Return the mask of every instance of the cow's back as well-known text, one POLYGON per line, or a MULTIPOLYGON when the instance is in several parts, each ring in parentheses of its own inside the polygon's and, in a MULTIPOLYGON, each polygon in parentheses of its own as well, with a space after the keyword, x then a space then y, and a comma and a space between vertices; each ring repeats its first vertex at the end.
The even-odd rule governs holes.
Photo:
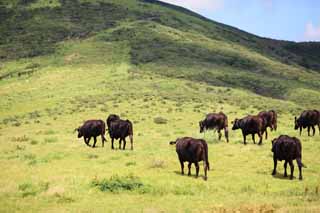
POLYGON ((273 151, 277 159, 282 160, 292 160, 298 158, 298 157, 301 158, 301 143, 298 138, 293 138, 289 136, 285 135, 281 135, 273 145, 272 151, 273 151))
POLYGON ((221 112, 219 113, 211 113, 206 116, 206 120, 205 118, 207 128, 211 128, 218 127, 220 129, 221 129, 228 126, 227 116, 223 113, 221 112))
POLYGON ((104 121, 100 120, 89 120, 85 122, 81 128, 81 130, 84 136, 87 137, 94 136, 92 137, 98 136, 102 134, 104 135, 105 131, 105 125, 104 121))
POLYGON ((203 155, 206 150, 203 144, 203 140, 190 138, 188 137, 184 137, 186 138, 179 138, 176 144, 176 151, 179 157, 182 161, 195 162, 197 162, 203 160, 203 155))

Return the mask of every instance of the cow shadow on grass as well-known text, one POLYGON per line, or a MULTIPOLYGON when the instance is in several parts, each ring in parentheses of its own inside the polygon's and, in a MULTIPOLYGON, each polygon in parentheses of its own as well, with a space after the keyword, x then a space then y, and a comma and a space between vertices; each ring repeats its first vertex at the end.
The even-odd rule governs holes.
POLYGON ((200 179, 204 179, 205 176, 201 174, 199 174, 198 178, 196 178, 196 174, 195 173, 191 173, 191 175, 189 175, 186 173, 183 175, 181 173, 181 171, 174 171, 174 172, 176 175, 184 176, 189 178, 200 179))
MULTIPOLYGON (((292 180, 290 179, 290 175, 289 174, 286 178, 282 173, 277 173, 274 175, 273 176, 270 172, 270 176, 272 176, 272 178, 283 180, 288 180, 288 181, 292 180)), ((297 179, 294 175, 293 177, 292 181, 293 180, 297 179)))

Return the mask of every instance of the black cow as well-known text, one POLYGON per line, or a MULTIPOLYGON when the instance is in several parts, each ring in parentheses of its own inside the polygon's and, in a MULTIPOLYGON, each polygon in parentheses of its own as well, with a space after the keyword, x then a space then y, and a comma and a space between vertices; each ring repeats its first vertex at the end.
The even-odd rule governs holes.
POLYGON ((128 136, 129 136, 131 144, 131 150, 133 150, 133 127, 132 123, 128 120, 123 120, 118 117, 112 117, 115 119, 109 119, 110 117, 115 115, 110 115, 107 120, 107 124, 109 121, 108 132, 109 130, 109 135, 111 139, 111 148, 114 149, 114 139, 118 140, 119 138, 119 149, 121 149, 121 143, 123 140, 123 150, 125 150, 126 142, 125 138, 128 136))
POLYGON ((302 176, 301 167, 305 167, 301 161, 301 154, 302 150, 301 143, 299 139, 295 137, 291 137, 287 135, 282 135, 272 140, 272 150, 273 154, 274 168, 272 174, 273 175, 277 174, 276 173, 277 162, 278 160, 280 161, 284 160, 285 161, 284 166, 284 177, 287 177, 287 164, 289 163, 291 170, 291 174, 290 179, 293 179, 293 175, 294 169, 293 160, 297 159, 296 160, 299 168, 299 179, 302 180, 302 176))
POLYGON ((275 130, 276 132, 277 128, 277 113, 273 110, 269 110, 271 111, 263 111, 258 114, 258 116, 262 117, 265 121, 266 126, 265 127, 265 139, 269 138, 268 137, 267 128, 268 126, 271 130, 271 131, 275 130))
POLYGON ((246 135, 252 134, 252 138, 255 145, 255 134, 258 134, 259 138, 260 138, 259 143, 260 146, 262 143, 262 136, 265 130, 266 124, 265 120, 259 116, 253 116, 249 115, 241 119, 236 119, 232 122, 233 124, 232 130, 242 129, 242 132, 244 140, 244 144, 246 144, 246 135))
POLYGON ((175 141, 170 142, 171 145, 176 144, 176 150, 181 166, 181 173, 183 176, 184 172, 184 163, 186 160, 189 164, 188 165, 188 175, 191 175, 191 167, 192 163, 194 163, 196 168, 196 177, 198 177, 199 173, 199 162, 203 160, 204 166, 204 179, 207 180, 207 170, 210 170, 208 159, 208 147, 206 141, 202 139, 196 139, 189 137, 182 137, 184 138, 179 138, 175 141))
POLYGON ((319 129, 319 135, 320 133, 320 111, 316 110, 307 110, 303 111, 299 117, 300 118, 295 117, 295 126, 294 128, 295 130, 300 129, 300 135, 301 137, 302 129, 303 128, 309 128, 307 129, 308 133, 308 136, 310 136, 310 128, 312 128, 313 132, 313 137, 315 134, 315 126, 317 125, 319 129))
POLYGON ((217 129, 218 133, 219 140, 221 140, 221 135, 222 137, 221 130, 224 129, 225 137, 227 141, 228 142, 229 142, 228 131, 228 119, 226 115, 222 112, 218 112, 220 113, 209 113, 204 120, 200 121, 199 124, 200 129, 200 133, 204 132, 205 130, 216 129, 217 129))
POLYGON ((83 137, 84 139, 85 144, 88 146, 90 146, 89 142, 90 142, 92 136, 94 139, 94 143, 92 147, 94 148, 96 144, 97 140, 96 139, 97 136, 101 135, 102 142, 102 146, 104 147, 104 143, 106 140, 104 136, 105 134, 105 125, 104 121, 100 120, 89 120, 85 122, 84 123, 81 127, 80 127, 75 130, 78 131, 78 138, 79 138, 83 137))

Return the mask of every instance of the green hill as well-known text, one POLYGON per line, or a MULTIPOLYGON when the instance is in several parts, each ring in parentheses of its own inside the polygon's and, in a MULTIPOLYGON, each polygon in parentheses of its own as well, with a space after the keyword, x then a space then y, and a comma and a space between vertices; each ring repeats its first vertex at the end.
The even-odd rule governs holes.
POLYGON ((261 146, 254 146, 248 136, 249 145, 243 146, 241 132, 230 130, 230 143, 218 142, 216 133, 199 134, 198 122, 209 112, 225 111, 229 118, 229 123, 234 119, 268 109, 275 109, 279 115, 279 130, 270 134, 272 139, 280 134, 299 135, 293 128, 293 118, 306 108, 320 108, 320 43, 298 43, 262 38, 223 24, 212 21, 183 8, 151 0, 1 0, 0 5, 0 170, 0 212, 69 212, 90 211, 101 212, 116 211, 125 212, 262 211, 316 211, 320 208, 319 195, 319 133, 314 137, 307 137, 305 132, 300 138, 303 146, 303 162, 309 167, 303 170, 304 181, 282 179, 282 164, 278 166, 278 175, 274 178, 270 175, 272 170, 272 158, 270 150, 270 138, 261 146), (88 149, 73 131, 85 120, 93 118, 105 119, 109 113, 115 113, 134 122, 134 151, 111 151, 109 141, 103 149, 99 140, 97 149, 88 149), (212 166, 207 182, 179 175, 179 165, 174 148, 169 146, 168 142, 182 136, 191 136, 206 139, 209 144, 209 159, 212 166), (120 191, 106 192, 110 187, 123 186, 120 191))

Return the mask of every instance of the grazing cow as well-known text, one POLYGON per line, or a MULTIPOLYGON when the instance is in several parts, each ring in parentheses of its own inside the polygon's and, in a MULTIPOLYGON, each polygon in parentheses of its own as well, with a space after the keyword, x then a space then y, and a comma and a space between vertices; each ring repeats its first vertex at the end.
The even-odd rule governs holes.
POLYGON ((262 136, 265 130, 266 124, 265 120, 259 116, 249 116, 251 115, 248 116, 241 119, 236 119, 232 122, 233 124, 232 130, 242 129, 242 132, 244 140, 244 144, 246 145, 246 135, 252 134, 252 138, 255 145, 255 134, 258 134, 259 138, 260 138, 259 143, 260 146, 262 143, 262 136))
POLYGON ((271 111, 263 111, 258 114, 258 116, 262 117, 265 121, 266 122, 265 131, 265 139, 267 139, 268 138, 267 127, 270 127, 271 131, 275 130, 276 132, 277 128, 277 113, 273 110, 269 110, 271 111))
POLYGON ((123 150, 125 150, 126 142, 125 138, 128 136, 129 136, 131 144, 131 150, 133 150, 133 127, 132 123, 128 120, 123 120, 118 117, 112 117, 115 119, 108 119, 111 117, 109 116, 107 120, 107 124, 109 121, 108 132, 109 130, 109 135, 112 141, 111 142, 111 148, 114 149, 114 139, 118 140, 119 138, 119 149, 121 149, 121 143, 123 140, 123 150))
POLYGON ((191 167, 192 163, 194 163, 196 168, 196 177, 198 177, 199 173, 199 162, 203 160, 204 166, 204 179, 207 180, 207 170, 210 170, 208 159, 208 147, 206 141, 202 139, 196 139, 189 137, 182 137, 184 138, 179 138, 175 141, 170 142, 171 146, 172 145, 176 144, 176 150, 181 166, 181 173, 183 176, 184 172, 184 163, 186 160, 189 164, 188 165, 188 175, 191 175, 191 167))
POLYGON ((313 137, 315 134, 315 128, 314 126, 318 125, 319 131, 319 135, 320 133, 320 111, 316 110, 306 110, 304 111, 303 111, 299 117, 300 118, 295 117, 295 126, 294 128, 295 130, 300 129, 300 135, 301 137, 302 129, 303 128, 309 128, 307 129, 308 133, 308 136, 310 136, 310 128, 312 128, 313 132, 313 137))
POLYGON ((302 150, 301 143, 299 139, 295 137, 291 137, 286 135, 282 135, 272 140, 272 150, 273 154, 274 168, 272 174, 273 175, 277 174, 276 173, 277 162, 278 160, 280 161, 284 160, 285 161, 284 166, 284 177, 287 177, 287 163, 289 163, 291 170, 291 174, 290 179, 293 179, 293 175, 294 169, 293 160, 297 159, 296 160, 298 165, 299 171, 299 179, 302 180, 302 176, 301 167, 305 167, 301 161, 301 154, 302 150))
POLYGON ((94 148, 96 144, 97 140, 96 139, 97 136, 101 135, 102 142, 102 146, 104 147, 104 143, 106 140, 104 136, 105 134, 105 125, 104 121, 100 120, 88 120, 80 127, 75 130, 76 131, 78 131, 78 138, 79 138, 83 137, 84 139, 85 144, 88 146, 90 146, 89 142, 90 142, 92 136, 94 139, 94 143, 92 147, 94 148))
POLYGON ((219 140, 221 140, 221 136, 222 136, 221 130, 224 129, 225 137, 227 141, 228 142, 229 142, 228 133, 228 119, 226 115, 222 112, 218 112, 220 113, 212 113, 208 114, 204 120, 199 122, 200 129, 200 133, 204 132, 206 130, 213 129, 217 129, 219 137, 219 140))

